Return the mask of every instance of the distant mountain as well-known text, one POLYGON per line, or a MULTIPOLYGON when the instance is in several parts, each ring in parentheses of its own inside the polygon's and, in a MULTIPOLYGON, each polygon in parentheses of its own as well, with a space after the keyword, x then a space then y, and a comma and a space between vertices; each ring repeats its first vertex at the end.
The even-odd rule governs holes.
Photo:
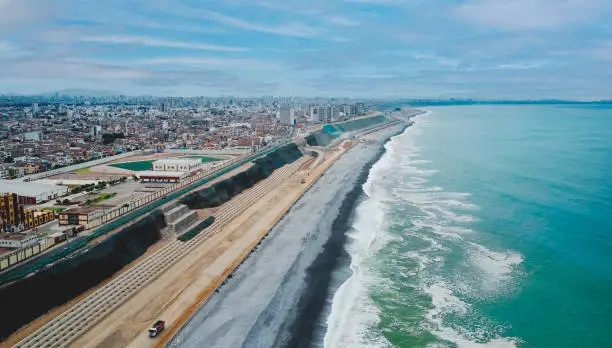
POLYGON ((45 93, 41 94, 41 96, 52 96, 56 94, 59 95, 79 96, 98 97, 102 97, 117 96, 125 94, 124 93, 108 90, 79 89, 65 89, 60 91, 45 93))

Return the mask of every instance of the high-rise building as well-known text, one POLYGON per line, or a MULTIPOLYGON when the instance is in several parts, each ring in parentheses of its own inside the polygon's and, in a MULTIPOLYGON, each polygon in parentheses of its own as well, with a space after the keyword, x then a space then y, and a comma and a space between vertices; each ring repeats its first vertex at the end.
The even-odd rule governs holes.
POLYGON ((94 137, 100 137, 102 134, 102 126, 97 125, 93 125, 91 129, 91 130, 90 134, 94 137))
POLYGON ((340 117, 341 108, 339 106, 333 105, 329 107, 330 121, 333 122, 338 121, 340 117))
POLYGON ((323 105, 325 106, 316 106, 315 108, 316 114, 316 118, 319 122, 328 123, 333 121, 332 116, 332 107, 327 105, 323 105))
POLYGON ((343 111, 345 115, 349 117, 353 117, 357 115, 357 105, 355 104, 345 104, 343 107, 343 111))
POLYGON ((294 123, 294 110, 288 105, 281 105, 279 114, 280 116, 280 122, 285 125, 293 125, 294 123))

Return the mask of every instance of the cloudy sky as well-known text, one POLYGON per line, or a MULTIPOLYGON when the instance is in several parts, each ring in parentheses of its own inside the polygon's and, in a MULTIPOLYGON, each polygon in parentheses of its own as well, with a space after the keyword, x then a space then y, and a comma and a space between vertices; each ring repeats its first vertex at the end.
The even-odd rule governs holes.
POLYGON ((111 90, 134 95, 282 95, 305 96, 399 97, 550 98, 592 99, 612 98, 612 0, 226 0, 222 1, 188 0, 0 0, 0 93, 40 93, 70 88, 111 90))

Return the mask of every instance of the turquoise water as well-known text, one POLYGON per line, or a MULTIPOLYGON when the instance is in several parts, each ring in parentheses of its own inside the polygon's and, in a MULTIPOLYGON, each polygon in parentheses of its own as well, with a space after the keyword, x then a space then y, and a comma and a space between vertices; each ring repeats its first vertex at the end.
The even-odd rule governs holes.
POLYGON ((364 189, 367 195, 357 209, 347 248, 352 257, 353 276, 335 293, 325 341, 327 347, 359 346, 432 347, 612 347, 612 107, 540 106, 470 106, 431 108, 429 114, 418 117, 414 126, 387 144, 387 152, 373 168, 364 189))

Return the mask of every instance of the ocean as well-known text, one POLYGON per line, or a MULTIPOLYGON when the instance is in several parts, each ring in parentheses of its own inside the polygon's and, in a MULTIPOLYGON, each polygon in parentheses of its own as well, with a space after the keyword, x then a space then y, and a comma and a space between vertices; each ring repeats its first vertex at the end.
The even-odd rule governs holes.
POLYGON ((354 213, 346 247, 350 257, 351 275, 333 295, 324 343, 327 347, 612 347, 612 105, 521 106, 470 106, 429 108, 429 113, 416 117, 414 125, 385 144, 386 152, 370 171, 363 195, 354 213))

